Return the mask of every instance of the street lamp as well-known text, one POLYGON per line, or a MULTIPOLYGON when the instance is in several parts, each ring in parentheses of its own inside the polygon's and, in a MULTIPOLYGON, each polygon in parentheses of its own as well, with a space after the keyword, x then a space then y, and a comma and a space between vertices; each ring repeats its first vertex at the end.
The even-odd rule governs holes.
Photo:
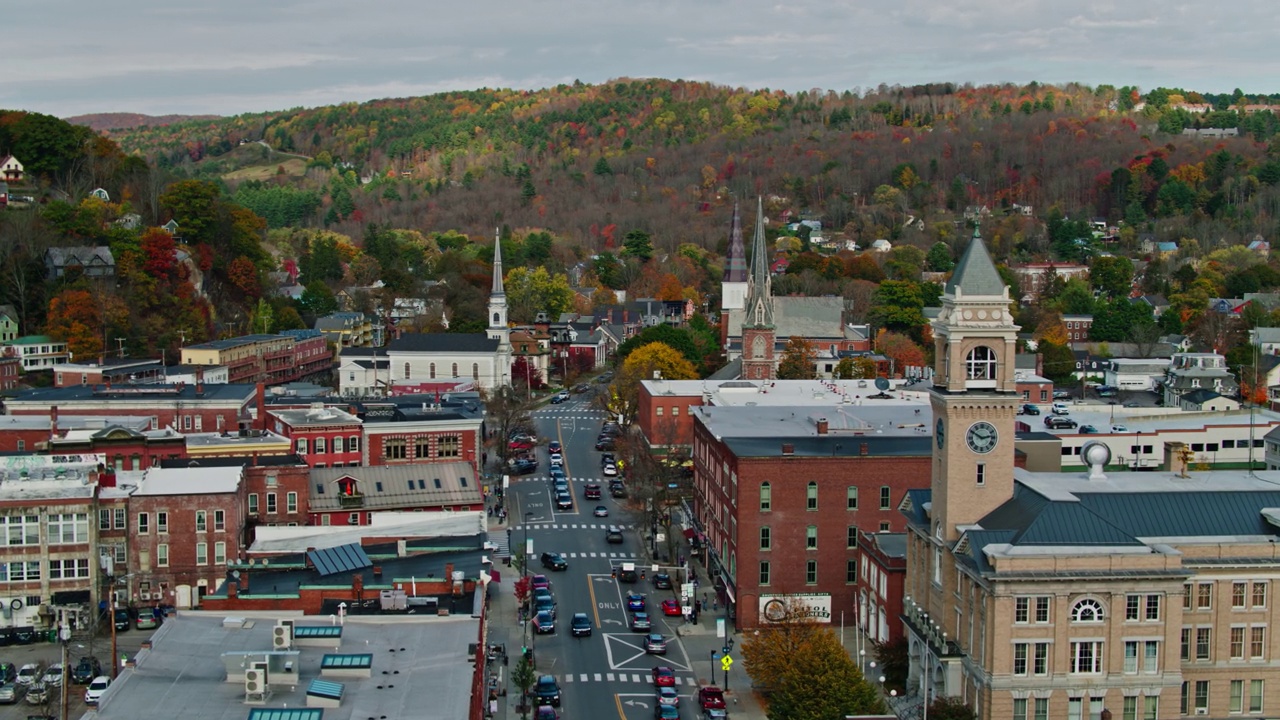
MULTIPOLYGON (((531 555, 528 534, 529 521, 533 514, 527 510, 524 514, 523 532, 524 536, 524 547, 522 553, 522 576, 525 580, 526 593, 528 586, 527 580, 529 573, 529 564, 531 555)), ((526 656, 531 655, 534 635, 531 628, 533 607, 530 596, 526 595, 526 601, 530 604, 526 614, 525 627, 529 640, 525 651, 526 656)))

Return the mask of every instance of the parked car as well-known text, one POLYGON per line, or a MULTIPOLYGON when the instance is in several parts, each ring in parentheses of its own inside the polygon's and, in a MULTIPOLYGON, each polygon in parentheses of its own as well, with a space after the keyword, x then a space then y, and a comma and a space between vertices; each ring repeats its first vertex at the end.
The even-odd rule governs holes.
POLYGON ((682 616, 682 609, 678 601, 674 599, 669 598, 663 600, 661 604, 662 613, 666 616, 682 616))
POLYGON ((563 556, 559 553, 549 552, 543 552, 540 557, 542 566, 550 570, 561 571, 567 570, 567 562, 563 556))
POLYGON ((615 444, 613 438, 609 436, 600 436, 597 440, 594 446, 596 450, 615 450, 615 444))
POLYGON ((536 574, 531 577, 531 588, 534 590, 543 589, 550 590, 550 582, 546 575, 540 574, 536 574))
POLYGON ((536 613, 533 622, 533 626, 536 633, 541 634, 551 634, 555 632, 555 627, 554 618, 551 611, 543 610, 536 613))
POLYGON ((1041 412, 1040 408, 1033 404, 1023 404, 1017 414, 1033 416, 1039 416, 1041 412))
POLYGON ((538 463, 535 459, 523 458, 514 460, 510 467, 511 474, 520 475, 526 475, 535 472, 538 468, 538 463))
POLYGON ((116 631, 126 631, 130 628, 131 622, 131 617, 129 609, 117 608, 114 614, 114 623, 116 631))
POLYGON ((723 690, 716 686, 701 686, 698 692, 698 701, 701 708, 705 710, 718 708, 722 709, 726 707, 723 690))
POLYGON ((630 627, 633 632, 648 632, 651 628, 651 620, 646 612, 636 612, 631 616, 630 627))
POLYGON ((111 680, 109 676, 97 676, 91 680, 88 687, 85 692, 84 700, 86 705, 94 706, 98 704, 99 700, 109 687, 111 680))
POLYGON ((1066 415, 1070 414, 1070 408, 1066 403, 1058 402, 1054 402, 1052 405, 1051 410, 1054 415, 1066 415))
POLYGON ((615 464, 616 460, 614 453, 610 452, 605 452, 601 454, 601 463, 602 467, 606 465, 615 464))
POLYGON ((539 705, 532 720, 560 720, 560 716, 556 713, 555 708, 549 705, 539 705))
POLYGON ((1079 426, 1079 432, 1083 434, 1095 434, 1099 433, 1098 429, 1094 426, 1089 424, 1079 426))
POLYGON ((1116 424, 1118 425, 1112 425, 1112 433, 1125 433, 1129 432, 1126 425, 1116 424))
POLYGON ((1053 399, 1056 400, 1070 399, 1072 396, 1070 391, 1062 390, 1055 390, 1052 395, 1053 399))
POLYGON ((589 384, 585 383, 581 383, 576 385, 571 389, 574 394, 580 394, 588 392, 591 389, 589 384))
POLYGON ((592 634, 593 628, 590 618, 584 613, 575 613, 571 619, 571 636, 576 637, 589 636, 592 634))
POLYGON ((1076 421, 1068 417, 1056 416, 1050 416, 1045 418, 1044 425, 1051 429, 1070 429, 1075 428, 1079 425, 1076 421))
POLYGON ((665 655, 667 648, 667 641, 663 635, 656 633, 652 633, 647 636, 645 643, 645 650, 647 654, 658 654, 665 655))
POLYGON ((135 627, 140 630, 154 629, 159 626, 160 622, 159 616, 157 612, 148 609, 144 609, 139 612, 135 621, 135 627))
POLYGON ((16 682, 7 682, 0 686, 0 703, 7 704, 12 704, 17 702, 21 697, 26 686, 17 684, 16 682))
POLYGON ((64 678, 64 666, 60 663, 50 665, 41 679, 41 683, 55 687, 60 687, 64 678))
POLYGON ((611 485, 610 490, 611 497, 616 498, 626 498, 626 493, 625 488, 620 484, 616 485, 611 485))
POLYGON ((43 674, 43 668, 41 664, 37 663, 26 663, 18 671, 15 680, 18 685, 30 685, 39 681, 43 674))
POLYGON ((49 697, 49 686, 42 682, 34 682, 29 686, 25 696, 27 703, 33 705, 40 705, 46 703, 49 697))
POLYGON ((514 450, 530 450, 536 447, 536 439, 526 436, 520 436, 509 441, 509 449, 514 450))
POLYGON ((71 673, 72 681, 77 684, 84 685, 90 683, 95 677, 102 675, 102 669, 100 661, 96 657, 90 656, 85 656, 80 658, 71 673))
POLYGON ((618 475, 617 466, 611 463, 604 465, 603 470, 603 474, 607 477, 614 477, 618 475))
POLYGON ((535 683, 533 691, 533 695, 539 703, 559 707, 561 703, 561 694, 560 689, 556 680, 553 675, 540 675, 535 683))

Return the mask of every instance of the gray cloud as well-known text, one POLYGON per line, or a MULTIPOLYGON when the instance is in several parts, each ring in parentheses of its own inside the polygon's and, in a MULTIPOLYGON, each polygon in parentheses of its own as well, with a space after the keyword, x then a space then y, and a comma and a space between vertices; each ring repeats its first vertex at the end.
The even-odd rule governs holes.
POLYGON ((576 79, 594 83, 620 77, 686 78, 744 87, 848 89, 942 81, 983 83, 1043 81, 1178 86, 1206 91, 1272 92, 1280 72, 1280 56, 1272 50, 1280 3, 1245 0, 1220 13, 1205 5, 1151 0, 1076 2, 1041 0, 736 0, 547 0, 528 2, 425 3, 406 0, 352 3, 347 0, 249 1, 133 0, 110 7, 82 0, 49 0, 5 9, 6 54, 11 60, 0 88, 0 107, 28 109, 58 115, 111 111, 232 114, 483 87, 539 88, 576 79))

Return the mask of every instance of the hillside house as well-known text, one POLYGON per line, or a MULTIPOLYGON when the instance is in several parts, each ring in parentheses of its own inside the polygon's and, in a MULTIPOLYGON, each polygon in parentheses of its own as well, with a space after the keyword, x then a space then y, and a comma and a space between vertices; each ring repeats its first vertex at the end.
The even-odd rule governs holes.
POLYGON ((17 158, 11 155, 0 157, 0 179, 8 183, 19 184, 23 182, 24 176, 24 168, 17 158))
POLYGON ((44 257, 48 279, 62 278, 68 270, 79 267, 85 276, 98 278, 113 277, 115 273, 115 261, 109 248, 104 246, 93 247, 85 246, 74 246, 59 248, 48 248, 44 257))

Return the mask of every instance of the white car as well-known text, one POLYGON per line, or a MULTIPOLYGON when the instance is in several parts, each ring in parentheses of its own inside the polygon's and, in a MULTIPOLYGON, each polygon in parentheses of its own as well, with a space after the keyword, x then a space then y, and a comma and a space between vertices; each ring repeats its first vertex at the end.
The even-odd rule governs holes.
POLYGON ((563 455, 560 453, 550 453, 550 464, 554 466, 563 465, 563 455))
POLYGON ((85 692, 84 700, 86 705, 97 705, 101 697, 109 687, 111 680, 109 676, 98 676, 92 680, 85 692))
POLYGON ((18 671, 15 682, 20 685, 30 685, 39 681, 42 674, 42 667, 37 663, 29 663, 22 666, 18 671))
POLYGON ((46 671, 41 681, 46 685, 54 687, 60 687, 63 681, 63 665, 59 663, 50 666, 46 671))
POLYGON ((1112 425, 1111 429, 1113 433, 1125 433, 1129 432, 1125 425, 1112 425))
POLYGON ((612 464, 606 464, 603 469, 603 474, 607 477, 614 477, 618 474, 617 470, 616 465, 612 464))

